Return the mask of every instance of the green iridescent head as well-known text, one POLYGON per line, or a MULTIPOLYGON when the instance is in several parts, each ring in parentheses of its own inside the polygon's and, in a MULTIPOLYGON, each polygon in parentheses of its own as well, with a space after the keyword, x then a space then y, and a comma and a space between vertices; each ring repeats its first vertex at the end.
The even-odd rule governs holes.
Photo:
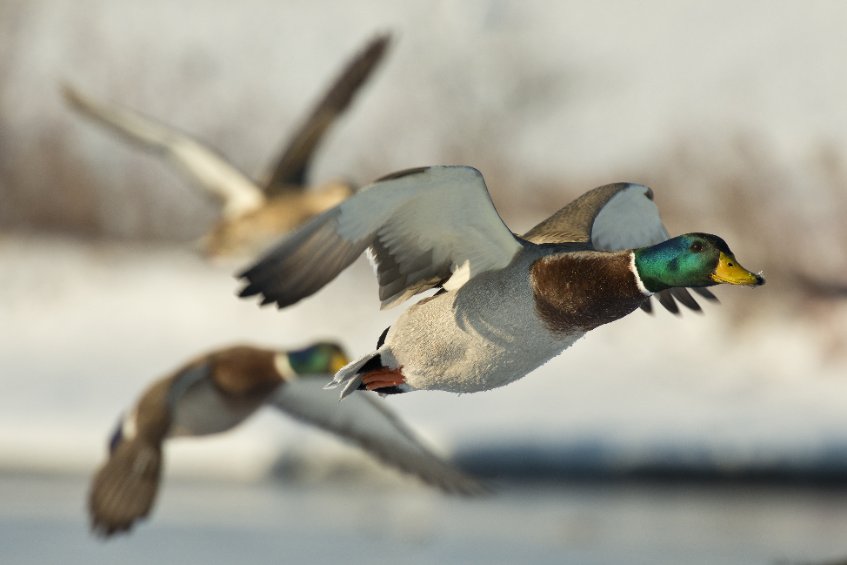
POLYGON ((318 342, 302 349, 288 352, 288 359, 292 369, 298 374, 334 374, 347 364, 349 360, 345 352, 338 344, 331 342, 318 342))
POLYGON ((766 283, 762 274, 754 274, 740 265, 724 240, 714 235, 702 233, 690 233, 673 238, 656 245, 634 250, 635 266, 644 285, 650 292, 656 292, 673 287, 701 287, 723 284, 758 286, 766 283))

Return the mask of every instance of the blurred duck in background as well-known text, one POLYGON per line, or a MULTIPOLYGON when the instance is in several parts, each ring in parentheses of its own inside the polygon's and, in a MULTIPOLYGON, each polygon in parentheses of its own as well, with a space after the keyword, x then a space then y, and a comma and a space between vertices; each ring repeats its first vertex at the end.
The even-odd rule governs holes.
POLYGON ((124 139, 156 153, 169 162, 192 182, 220 200, 222 207, 220 219, 199 242, 204 252, 210 258, 255 253, 274 238, 295 228, 311 217, 337 204, 353 193, 354 187, 347 181, 334 181, 310 187, 306 184, 313 156, 327 131, 344 112, 383 58, 389 44, 389 36, 383 35, 375 38, 351 60, 285 147, 265 182, 253 181, 218 152, 192 137, 149 117, 125 107, 99 102, 70 86, 65 85, 63 92, 67 103, 78 112, 117 133, 124 139))
POLYGON ((375 262, 382 307, 392 307, 419 293, 435 288, 436 293, 413 304, 380 336, 375 350, 339 371, 332 382, 342 388, 342 397, 362 388, 388 394, 420 390, 441 390, 458 393, 483 391, 511 383, 550 360, 593 329, 623 317, 648 303, 653 295, 670 310, 678 311, 675 300, 694 310, 700 309, 687 287, 707 298, 715 298, 705 287, 721 284, 760 286, 765 278, 742 267, 721 237, 695 232, 672 238, 661 221, 651 188, 631 183, 610 184, 587 192, 520 237, 508 229, 496 211, 480 171, 470 167, 434 166, 398 172, 377 181, 285 237, 257 263, 239 275, 247 282, 240 296, 260 295, 263 303, 286 307, 320 290, 367 249, 375 262))
POLYGON ((357 393, 341 404, 335 395, 322 389, 329 378, 349 361, 344 352, 336 343, 319 342, 300 350, 285 352, 246 346, 235 346, 214 351, 189 362, 171 375, 155 382, 146 389, 133 409, 121 418, 109 442, 109 457, 93 478, 88 499, 92 530, 105 537, 129 530, 136 521, 147 516, 153 506, 160 482, 163 459, 163 442, 170 437, 209 435, 229 430, 246 419, 263 405, 271 405, 299 420, 324 429, 352 442, 385 464, 414 475, 426 483, 450 493, 476 494, 484 491, 479 483, 455 469, 425 446, 403 422, 370 393, 357 393))

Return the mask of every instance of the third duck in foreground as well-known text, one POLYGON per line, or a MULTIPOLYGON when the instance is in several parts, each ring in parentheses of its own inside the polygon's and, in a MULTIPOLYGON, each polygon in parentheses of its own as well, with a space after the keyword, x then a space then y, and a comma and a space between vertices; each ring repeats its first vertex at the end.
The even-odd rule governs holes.
POLYGON ((144 392, 132 411, 122 417, 109 442, 109 457, 93 477, 89 499, 92 529, 105 537, 130 530, 135 523, 151 512, 161 481, 165 443, 175 437, 193 437, 216 434, 233 428, 265 405, 273 406, 292 417, 326 430, 352 442, 389 466, 411 473, 427 483, 452 493, 473 494, 484 492, 483 487, 432 452, 397 416, 369 393, 357 393, 341 404, 322 388, 329 376, 347 362, 347 357, 337 343, 319 342, 303 349, 285 352, 251 346, 235 346, 219 349, 193 359, 170 375, 154 382, 144 392))
POLYGON ((338 371, 332 383, 346 395, 360 388, 389 394, 424 389, 463 393, 487 390, 513 382, 551 359, 591 330, 646 306, 654 294, 666 308, 676 312, 675 298, 690 309, 700 309, 685 287, 689 287, 710 300, 715 297, 703 287, 721 284, 760 286, 766 280, 740 266, 724 240, 712 234, 692 233, 670 238, 660 219, 650 188, 626 182, 592 189, 520 237, 509 230, 495 210, 480 172, 470 167, 436 166, 400 172, 384 177, 287 236, 260 261, 240 275, 248 282, 241 296, 263 295, 263 304, 276 303, 280 309, 314 293, 335 277, 368 248, 374 257, 382 307, 390 307, 418 293, 437 287, 439 291, 408 308, 378 341, 376 350, 338 371))

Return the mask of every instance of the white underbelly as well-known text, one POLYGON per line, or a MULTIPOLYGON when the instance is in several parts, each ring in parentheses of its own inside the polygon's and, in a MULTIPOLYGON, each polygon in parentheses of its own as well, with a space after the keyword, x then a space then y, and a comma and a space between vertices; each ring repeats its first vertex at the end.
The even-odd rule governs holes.
POLYGON ((506 385, 522 377, 551 359, 583 336, 583 332, 566 335, 551 332, 536 315, 532 299, 523 292, 501 293, 476 292, 468 297, 457 298, 454 293, 442 295, 424 304, 417 305, 403 314, 388 333, 382 355, 383 363, 389 366, 401 366, 408 385, 415 389, 441 390, 459 393, 482 391, 506 385))
POLYGON ((228 430, 242 422, 260 407, 261 402, 256 400, 235 400, 226 398, 213 386, 206 380, 191 387, 176 401, 174 409, 170 436, 190 435, 203 435, 219 433, 228 430))

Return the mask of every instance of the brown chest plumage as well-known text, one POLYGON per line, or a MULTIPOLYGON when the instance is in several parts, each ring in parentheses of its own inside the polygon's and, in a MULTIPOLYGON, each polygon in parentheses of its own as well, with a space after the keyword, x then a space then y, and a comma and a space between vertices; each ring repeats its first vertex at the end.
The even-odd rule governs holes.
POLYGON ((166 437, 172 423, 172 414, 168 408, 168 396, 174 381, 180 374, 161 379, 152 385, 144 394, 139 401, 135 412, 137 435, 147 442, 155 444, 162 441, 166 437))
POLYGON ((647 297, 638 288, 634 274, 630 269, 630 252, 605 252, 583 251, 553 255, 537 260, 531 267, 531 279, 537 313, 552 331, 559 332, 587 331, 625 316, 640 306, 647 297))
POLYGON ((275 352, 246 346, 237 346, 218 351, 212 354, 209 359, 212 367, 212 381, 224 394, 232 399, 239 398, 248 399, 253 398, 262 399, 283 382, 274 364, 275 352))

